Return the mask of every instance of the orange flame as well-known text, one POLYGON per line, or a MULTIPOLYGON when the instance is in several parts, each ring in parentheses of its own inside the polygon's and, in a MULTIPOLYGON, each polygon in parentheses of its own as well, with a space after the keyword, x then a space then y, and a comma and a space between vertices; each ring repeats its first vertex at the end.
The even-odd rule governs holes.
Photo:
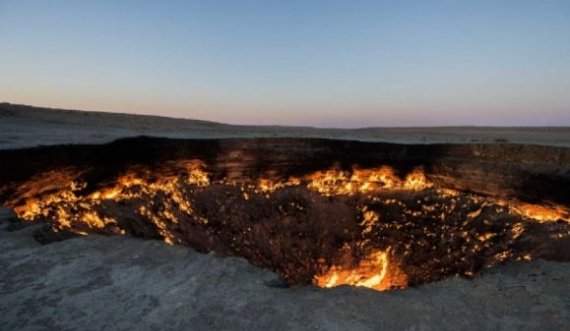
POLYGON ((371 288, 380 291, 398 287, 405 287, 407 284, 407 278, 403 272, 394 265, 390 264, 390 248, 384 251, 380 250, 374 250, 367 256, 359 261, 356 266, 349 266, 341 264, 330 266, 323 274, 314 277, 314 284, 320 287, 330 288, 343 285, 347 285, 371 288))
MULTIPOLYGON (((187 193, 200 187, 211 185, 212 181, 203 163, 197 160, 167 162, 161 167, 152 170, 142 167, 132 167, 109 185, 83 195, 87 185, 80 177, 87 171, 70 168, 42 173, 17 186, 11 198, 4 204, 13 209, 21 219, 32 221, 44 218, 52 218, 55 230, 68 230, 81 234, 113 228, 113 233, 124 234, 125 230, 119 227, 118 220, 106 213, 104 206, 109 202, 129 203, 134 200, 158 197, 160 206, 135 205, 134 212, 153 224, 164 241, 170 244, 181 244, 183 239, 171 232, 172 224, 178 224, 183 215, 191 215, 205 226, 209 220, 195 214, 192 200, 187 199, 187 193)), ((419 167, 403 178, 399 177, 392 168, 384 166, 372 169, 355 169, 348 171, 334 169, 316 172, 302 177, 285 180, 273 180, 262 178, 255 182, 241 185, 245 201, 251 198, 251 193, 261 193, 268 197, 271 192, 285 187, 302 186, 326 196, 368 194, 384 191, 419 191, 434 187, 419 167)), ((391 247, 384 250, 373 249, 363 258, 356 261, 345 251, 345 257, 338 259, 313 279, 314 284, 323 287, 333 287, 343 285, 361 286, 381 290, 407 286, 407 277, 395 261, 391 247)), ((500 201, 494 201, 516 214, 541 222, 561 220, 570 221, 570 212, 566 207, 537 205, 500 201)), ((359 207, 362 216, 361 229, 362 238, 369 237, 376 225, 382 221, 378 212, 359 207)), ((477 238, 482 244, 494 238, 495 233, 482 233, 477 238)), ((438 194, 455 198, 459 193, 452 190, 438 189, 438 194)), ((472 219, 481 215, 482 208, 467 214, 467 218, 472 219)), ((521 227, 514 227, 514 236, 520 236, 525 229, 521 227)), ((364 247, 369 239, 362 239, 357 246, 364 247)), ((435 206, 421 206, 424 213, 435 206)), ((236 185, 227 181, 220 181, 215 184, 236 185)), ((401 203, 394 198, 385 202, 401 203)), ((408 213, 423 213, 415 210, 408 213)), ((372 199, 381 199, 378 195, 372 199)))
POLYGON ((515 213, 535 220, 540 223, 553 222, 560 220, 570 222, 570 210, 562 206, 556 205, 540 205, 524 203, 515 203, 511 202, 510 204, 511 210, 515 213))
POLYGON ((354 169, 352 172, 336 170, 319 171, 306 177, 305 180, 308 184, 307 187, 324 195, 353 195, 359 193, 363 194, 383 190, 421 190, 426 189, 432 186, 428 181, 421 169, 416 169, 412 172, 403 180, 396 176, 393 169, 385 166, 374 169, 354 169))

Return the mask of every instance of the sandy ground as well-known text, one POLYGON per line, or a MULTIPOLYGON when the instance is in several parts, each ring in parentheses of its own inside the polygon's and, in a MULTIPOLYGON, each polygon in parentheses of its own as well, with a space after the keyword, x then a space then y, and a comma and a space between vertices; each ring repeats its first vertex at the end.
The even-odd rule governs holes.
POLYGON ((177 138, 229 138, 252 137, 308 137, 401 143, 504 143, 533 144, 563 146, 570 146, 570 127, 554 128, 507 128, 463 127, 428 128, 375 128, 353 129, 319 129, 303 127, 253 126, 236 126, 203 121, 174 119, 162 117, 62 110, 14 105, 3 103, 0 107, 0 149, 22 148, 42 145, 100 143, 105 143, 120 138, 144 135, 177 138))
POLYGON ((200 254, 187 247, 172 247, 158 241, 145 241, 132 238, 90 236, 58 242, 43 246, 37 243, 32 236, 39 226, 35 225, 9 232, 5 221, 0 227, 0 330, 289 330, 568 330, 570 320, 570 264, 539 261, 512 264, 493 269, 472 281, 459 278, 452 278, 415 289, 381 292, 360 288, 343 287, 332 289, 321 289, 311 286, 284 289, 275 274, 254 267, 241 258, 224 258, 211 254, 200 254))

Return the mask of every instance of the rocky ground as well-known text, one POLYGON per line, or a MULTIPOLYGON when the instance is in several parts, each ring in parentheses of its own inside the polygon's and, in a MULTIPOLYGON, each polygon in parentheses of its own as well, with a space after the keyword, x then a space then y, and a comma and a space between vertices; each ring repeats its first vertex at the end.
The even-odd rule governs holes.
POLYGON ((275 330, 550 330, 568 330, 570 320, 570 263, 558 263, 539 260, 528 263, 513 263, 495 268, 472 280, 452 278, 417 288, 387 292, 378 292, 366 289, 345 287, 322 289, 311 286, 287 288, 276 275, 253 266, 240 258, 226 258, 211 254, 200 254, 187 247, 172 247, 158 241, 119 237, 88 236, 42 245, 33 237, 41 232, 42 225, 17 226, 7 221, 8 213, 4 210, 0 230, 0 330, 7 330, 234 330, 270 329, 275 330))

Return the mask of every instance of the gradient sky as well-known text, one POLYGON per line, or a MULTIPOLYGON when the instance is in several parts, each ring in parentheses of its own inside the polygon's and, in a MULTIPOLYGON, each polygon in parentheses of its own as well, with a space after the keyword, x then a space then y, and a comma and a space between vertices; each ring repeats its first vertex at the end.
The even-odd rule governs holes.
POLYGON ((0 101, 64 108, 149 114, 251 124, 307 125, 325 127, 476 125, 524 126, 529 125, 570 125, 570 0, 385 1, 283 0, 124 1, 50 0, 0 0, 0 101))

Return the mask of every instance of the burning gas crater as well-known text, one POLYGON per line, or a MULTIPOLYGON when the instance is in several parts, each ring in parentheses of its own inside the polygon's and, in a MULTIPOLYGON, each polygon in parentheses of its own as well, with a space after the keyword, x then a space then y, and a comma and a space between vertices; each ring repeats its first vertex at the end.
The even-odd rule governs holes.
POLYGON ((23 221, 47 221, 55 231, 67 231, 84 235, 92 233, 122 235, 159 239, 174 245, 188 245, 202 252, 215 251, 221 254, 243 256, 255 265, 278 272, 292 285, 312 283, 321 287, 333 287, 346 284, 384 290, 418 285, 456 275, 472 277, 479 271, 504 261, 554 256, 556 242, 570 236, 569 213, 566 207, 547 205, 532 205, 514 201, 505 201, 436 187, 426 179, 420 167, 399 178, 390 167, 345 170, 331 169, 284 180, 273 179, 213 180, 202 163, 196 160, 165 162, 159 166, 132 166, 116 178, 98 181, 89 176, 90 169, 70 167, 41 173, 26 181, 4 186, 0 191, 6 197, 2 204, 13 209, 23 221))

